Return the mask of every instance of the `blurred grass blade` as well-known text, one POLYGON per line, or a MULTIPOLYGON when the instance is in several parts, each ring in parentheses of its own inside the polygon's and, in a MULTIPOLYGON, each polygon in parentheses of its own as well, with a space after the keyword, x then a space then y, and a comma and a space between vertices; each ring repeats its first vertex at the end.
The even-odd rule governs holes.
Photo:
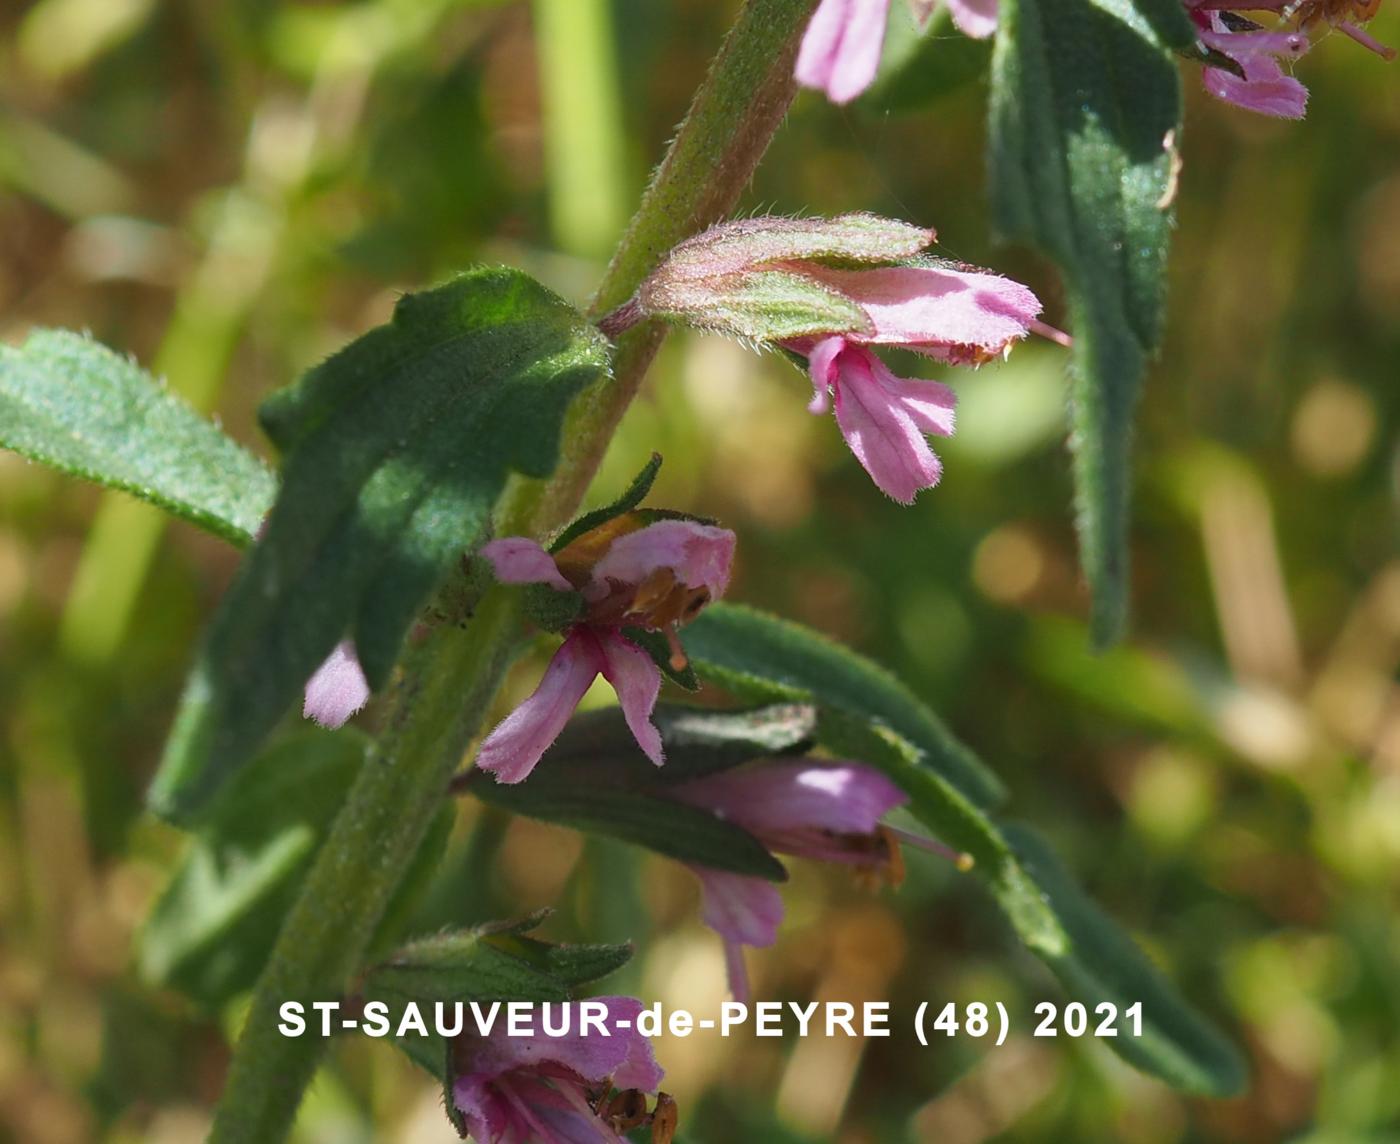
POLYGON ((66 331, 42 330, 32 333, 22 348, 0 347, 0 445, 79 477, 134 495, 240 546, 247 544, 272 501, 277 483, 271 471, 256 458, 128 359, 86 337, 66 331))
POLYGON ((1116 640, 1125 626, 1128 606, 1127 542, 1132 424, 1141 382, 1160 335, 1181 111, 1180 82, 1172 49, 1190 47, 1196 36, 1179 0, 1002 0, 994 58, 991 109, 992 194, 998 225, 1009 236, 1030 240, 1058 263, 1066 280, 1074 329, 1072 432, 1081 556, 1094 597, 1092 630, 1100 646, 1116 640))
POLYGON ((1185 1001, 1173 985, 1151 964, 1136 943, 1078 887, 1037 833, 1020 824, 1008 824, 1004 831, 1069 935, 1071 947, 1061 956, 1042 954, 1072 997, 1086 1004, 1092 1017, 1095 1004, 1112 1003, 1120 1015, 1137 1002, 1142 1004, 1142 1037, 1130 1036, 1120 1022, 1119 1035, 1104 1042, 1130 1063, 1165 1080, 1178 1089, 1222 1098, 1242 1092, 1247 1079, 1246 1067, 1236 1048, 1185 1001))
MULTIPOLYGON (((181 287, 170 321, 152 363, 153 373, 169 380, 170 387, 197 410, 208 414, 214 407, 249 310, 261 294, 283 233, 283 216, 245 191, 235 190, 216 195, 205 255, 181 287)), ((159 514, 124 498, 104 497, 97 509, 64 609, 59 640, 66 654, 86 663, 108 662, 124 641, 167 521, 159 514)))
POLYGON ((871 115, 916 113, 984 76, 990 64, 992 45, 990 41, 973 39, 954 30, 947 5, 939 5, 925 28, 919 30, 904 4, 896 3, 891 8, 887 35, 879 74, 875 82, 854 104, 861 111, 871 115))
POLYGON ((282 921, 319 842, 364 759, 368 740, 353 728, 332 732, 308 727, 267 750, 244 769, 217 802, 207 823, 193 839, 139 936, 138 957, 142 977, 152 984, 176 989, 212 1011, 253 985, 264 965, 282 921))
POLYGON ((624 175, 624 146, 622 111, 611 12, 612 0, 534 0, 533 7, 540 66, 551 228, 562 249, 578 255, 604 257, 626 224, 630 201, 624 175))
POLYGON ((924 764, 936 771, 975 806, 994 805, 1003 795, 1002 783, 946 727, 935 714, 884 668, 810 629, 751 608, 717 602, 682 632, 682 644, 701 678, 719 685, 741 698, 758 702, 811 702, 888 726, 915 747, 924 764))
POLYGON ((383 686, 417 611, 445 574, 483 538, 491 511, 511 471, 542 478, 555 468, 564 410, 582 388, 602 377, 609 363, 606 342, 573 308, 519 271, 484 268, 398 302, 392 322, 365 335, 263 405, 263 423, 285 457, 283 487, 265 529, 219 609, 191 675, 150 800, 158 812, 179 818, 198 811, 228 773, 246 759, 299 696, 307 678, 342 637, 352 632, 361 665, 373 688, 383 686))

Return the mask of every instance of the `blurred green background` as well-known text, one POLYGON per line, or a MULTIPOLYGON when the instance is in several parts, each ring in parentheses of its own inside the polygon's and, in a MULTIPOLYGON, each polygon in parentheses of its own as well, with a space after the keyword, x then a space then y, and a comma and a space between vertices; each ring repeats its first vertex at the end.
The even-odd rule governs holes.
MULTIPOLYGON (((969 881, 918 854, 902 891, 868 896, 835 872, 796 863, 781 943, 750 958, 760 997, 889 998, 899 1016, 924 1000, 1005 1001, 1017 1030, 1001 1049, 966 1038, 923 1051, 903 1029, 887 1042, 663 1040, 657 1047, 691 1141, 1307 1141, 1400 1141, 1400 560, 1396 541, 1400 475, 1400 74, 1337 35, 1299 65, 1313 98, 1304 124, 1269 122, 1207 100, 1191 67, 1168 346, 1151 379, 1139 429, 1133 637, 1103 657, 1087 652, 1064 445, 1064 351, 1027 344, 1006 364, 954 375, 962 406, 942 485, 908 511, 883 500, 843 447, 833 421, 805 413, 806 382, 782 362, 712 338, 673 336, 610 455, 595 496, 616 493, 654 447, 667 456, 654 501, 719 516, 742 536, 733 595, 839 636, 898 671, 1009 783, 1012 811, 1046 829, 1089 888, 1198 1004, 1235 1032, 1252 1060, 1251 1092, 1228 1103, 1184 1099, 1092 1044, 1030 1039, 1034 1003, 1061 995, 969 881)), ((395 296, 479 260, 515 263, 583 302, 737 5, 709 0, 374 0, 353 4, 44 0, 0 9, 0 338, 17 341, 32 324, 76 326, 137 357, 255 448, 258 399, 389 313, 395 296)), ((182 836, 142 814, 141 799, 199 630, 232 571, 236 553, 193 530, 0 453, 0 1140, 181 1142, 203 1139, 240 1009, 211 1014, 142 981, 131 950, 142 920, 181 854, 182 836)), ((943 254, 1021 277, 1063 318, 1052 269, 990 235, 983 170, 986 52, 941 32, 896 82, 852 110, 802 95, 743 208, 826 213, 865 208, 938 227, 943 254)), ((546 936, 638 941, 639 957, 606 987, 704 1011, 725 995, 719 942, 698 924, 694 879, 661 859, 465 805, 442 878, 421 907, 421 924, 468 923, 556 905, 546 936)), ((343 1045, 312 1090, 297 1131, 304 1142, 450 1140, 436 1089, 384 1044, 343 1045)), ((1372 30, 1400 43, 1400 17, 1385 11, 1372 30)), ((530 688, 539 665, 523 664, 511 687, 530 688)))

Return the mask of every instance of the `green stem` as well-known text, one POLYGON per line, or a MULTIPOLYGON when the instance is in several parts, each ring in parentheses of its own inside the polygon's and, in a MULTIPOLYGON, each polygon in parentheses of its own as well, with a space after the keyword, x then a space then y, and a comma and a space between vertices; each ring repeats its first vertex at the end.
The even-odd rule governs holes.
MULTIPOLYGON (((496 588, 485 595, 466 628, 444 623, 408 653, 383 733, 352 788, 287 919, 252 1001, 211 1134, 214 1144, 269 1144, 284 1139, 325 1048, 317 1020, 303 1037, 284 1037, 278 1030, 281 1004, 335 999, 363 965, 371 939, 471 740, 479 732, 522 632, 517 593, 496 588)), ((794 95, 791 77, 797 41, 816 0, 749 0, 697 94, 604 278, 592 309, 595 317, 629 297, 658 259, 678 241, 731 213, 794 95)), ((617 342, 612 381, 570 411, 560 464, 550 481, 514 481, 498 513, 498 533, 541 535, 562 525, 575 513, 622 415, 633 398, 665 331, 652 323, 630 331, 617 342)))

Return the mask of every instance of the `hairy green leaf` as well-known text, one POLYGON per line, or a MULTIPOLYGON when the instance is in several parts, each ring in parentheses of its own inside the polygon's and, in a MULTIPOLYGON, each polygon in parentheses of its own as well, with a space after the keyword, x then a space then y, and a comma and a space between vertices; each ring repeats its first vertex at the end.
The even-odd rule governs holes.
POLYGON ((240 546, 247 544, 273 500, 276 479, 265 465, 131 361, 85 336, 62 330, 36 330, 20 348, 0 345, 0 445, 77 477, 132 494, 240 546))
POLYGON ((965 745, 956 739, 936 715, 886 670, 810 629, 751 608, 717 602, 682 631, 682 643, 700 677, 720 685, 741 698, 758 702, 786 701, 812 703, 888 726, 917 749, 921 762, 932 768, 973 804, 986 807, 1002 798, 1002 784, 965 745))
POLYGON ((297 698, 306 679, 348 631, 372 687, 383 686, 411 622, 430 593, 486 533, 490 512, 511 471, 544 478, 556 465, 562 419, 571 399, 607 370, 607 343, 574 309, 522 273, 504 268, 467 272, 441 288, 401 298, 391 323, 369 332, 263 405, 263 424, 285 456, 283 487, 265 529, 220 607, 191 675, 151 797, 152 806, 170 818, 199 812, 224 777, 246 759, 297 698))
POLYGON ((1111 642, 1123 631, 1128 605, 1127 541, 1133 416, 1143 375, 1159 341, 1181 117, 1180 81, 1172 49, 1189 47, 1196 38, 1179 0, 1002 0, 994 59, 991 110, 992 197, 999 226, 1007 235, 1032 241, 1058 263, 1066 280, 1074 331, 1072 438, 1081 554, 1094 596, 1093 631, 1099 644, 1111 642))
POLYGON ((1042 889, 1069 937, 1069 948, 1059 956, 1041 953, 1072 997, 1084 1003, 1092 1014, 1097 1003, 1110 1002, 1120 1014, 1139 1001, 1142 1005, 1142 1037, 1130 1036, 1122 1026, 1118 1036, 1104 1042, 1125 1060, 1183 1090, 1224 1098, 1242 1091, 1247 1077, 1245 1065, 1235 1047, 1184 1000, 1174 986, 1151 964, 1136 943, 1078 887, 1037 833, 1022 825, 1006 825, 1005 832, 1025 866, 1042 889))

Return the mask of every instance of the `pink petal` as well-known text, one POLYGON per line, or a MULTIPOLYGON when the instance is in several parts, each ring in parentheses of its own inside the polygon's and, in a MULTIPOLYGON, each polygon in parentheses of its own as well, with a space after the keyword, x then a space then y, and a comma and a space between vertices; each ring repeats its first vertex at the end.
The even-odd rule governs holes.
POLYGON ((671 795, 688 804, 703 807, 763 838, 768 833, 811 829, 847 833, 871 833, 886 813, 908 801, 907 795, 880 772, 858 763, 825 764, 806 759, 757 763, 672 786, 671 795))
POLYGON ((923 409, 917 422, 898 389, 886 383, 898 381, 872 353, 862 347, 848 346, 841 358, 840 378, 836 389, 835 410, 838 423, 851 450, 881 490, 900 503, 911 504, 919 490, 935 486, 941 475, 941 465, 926 441, 919 425, 925 422, 923 409))
POLYGON ((825 338, 808 348, 796 343, 788 347, 797 352, 807 354, 810 375, 814 388, 814 396, 807 408, 812 414, 824 414, 828 408, 828 392, 836 386, 839 375, 838 365, 840 356, 847 344, 844 337, 838 335, 825 338))
POLYGON ((575 627, 553 657, 537 689, 491 732, 479 749, 475 766, 495 775, 497 781, 510 784, 523 781, 562 730, 598 673, 605 670, 603 653, 594 634, 582 627, 575 627))
POLYGON ((343 640, 331 653, 305 684, 303 715, 328 728, 338 728, 366 704, 370 695, 370 689, 350 640, 343 640))
POLYGON ((937 0, 908 0, 911 15, 920 31, 925 28, 931 19, 937 7, 937 0))
POLYGON ((1014 340, 1024 337, 1042 308, 1037 297, 1023 285, 990 273, 931 266, 909 266, 850 271, 805 266, 804 271, 856 301, 870 317, 877 331, 872 337, 854 336, 850 339, 868 343, 904 346, 953 363, 983 360, 1003 352, 1014 340))
POLYGON ((1296 59, 1307 52, 1311 41, 1299 33, 1231 32, 1218 12, 1210 12, 1209 26, 1200 31, 1200 39, 1210 47, 1236 59, 1244 73, 1244 79, 1218 68, 1204 68, 1202 81, 1208 92, 1217 98, 1248 110, 1280 118, 1301 119, 1305 115, 1308 93, 1304 85, 1284 72, 1275 56, 1296 59))
POLYGON ((775 943, 784 912, 781 895, 774 885, 762 879, 700 866, 690 866, 700 880, 703 894, 702 917, 706 925, 727 940, 754 947, 767 947, 775 943))
POLYGON ((560 573, 551 554, 535 541, 524 537, 506 537, 489 542, 481 550, 481 555, 491 563, 497 580, 503 583, 517 584, 526 583, 544 583, 563 591, 572 591, 573 587, 560 573))
POLYGON ((1304 35, 1297 32, 1276 32, 1262 31, 1234 32, 1227 31, 1219 15, 1214 15, 1214 28, 1200 31, 1199 37, 1207 46, 1241 61, 1251 56, 1270 56, 1293 59, 1301 58, 1310 48, 1312 42, 1304 35))
POLYGON ((965 35, 978 39, 988 38, 996 32, 998 18, 998 0, 947 0, 950 13, 955 24, 965 35))
POLYGON ((664 761, 664 752, 659 731, 650 721, 660 690, 661 672, 649 654, 616 632, 603 630, 596 633, 597 644, 602 655, 601 672, 614 688, 628 726, 641 749, 654 764, 660 766, 664 761))
POLYGON ((808 26, 801 45, 795 71, 796 80, 803 86, 824 91, 832 102, 844 105, 870 86, 877 73, 884 40, 889 0, 823 0, 808 26))
POLYGON ((453 1085, 453 1102, 465 1118, 468 1134, 472 1140, 492 1142, 509 1139, 508 1133, 518 1119, 508 1100, 490 1085, 490 1077, 474 1073, 457 1077, 453 1085))
POLYGON ((878 362, 877 378, 884 389, 903 409, 922 432, 942 436, 951 436, 955 429, 956 395, 950 387, 935 381, 903 379, 892 374, 878 362))
MULTIPOLYGON (((466 1079, 486 1082, 495 1077, 519 1069, 541 1070, 553 1066, 567 1069, 594 1083, 611 1077, 619 1087, 656 1091, 664 1074, 656 1062, 649 1040, 634 1029, 643 1004, 632 997, 607 996, 593 999, 606 1005, 608 1013, 603 1023, 609 1034, 603 1037, 591 1030, 588 1036, 579 1035, 578 1003, 570 1002, 570 1036, 548 1037, 540 1030, 532 1037, 512 1037, 504 1032, 505 1024, 500 1022, 488 1037, 477 1039, 470 1055, 470 1072, 466 1079)), ((559 1025, 564 1018, 556 1009, 550 1023, 559 1025)))
POLYGON ((749 1003, 752 994, 745 960, 743 944, 732 940, 722 939, 729 987, 733 999, 742 1003, 749 1003))
POLYGON ((616 539, 594 567, 590 591, 604 595, 609 591, 609 581, 638 586, 659 569, 668 569, 688 588, 706 587, 712 599, 720 598, 727 588, 735 545, 735 534, 729 530, 687 520, 661 520, 616 539))
POLYGON ((1205 89, 1215 97, 1244 109, 1271 116, 1296 120, 1305 117, 1308 95, 1307 88, 1299 81, 1285 74, 1273 59, 1247 59, 1241 62, 1248 78, 1242 79, 1221 69, 1207 68, 1202 72, 1205 89))

